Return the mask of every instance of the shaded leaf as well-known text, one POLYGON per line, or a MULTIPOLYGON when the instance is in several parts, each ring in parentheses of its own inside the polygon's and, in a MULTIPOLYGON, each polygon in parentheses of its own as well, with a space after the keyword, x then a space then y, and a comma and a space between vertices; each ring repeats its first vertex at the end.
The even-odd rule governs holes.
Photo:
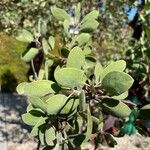
POLYGON ((150 104, 148 104, 144 106, 140 109, 139 117, 144 120, 148 120, 149 122, 150 118, 150 104))
POLYGON ((112 99, 106 99, 104 100, 103 100, 102 104, 104 107, 104 108, 108 110, 113 114, 118 117, 123 118, 128 117, 130 115, 131 111, 131 110, 127 105, 122 102, 118 100, 112 99))
POLYGON ((104 79, 102 80, 102 84, 105 89, 109 94, 113 96, 117 96, 127 91, 132 85, 134 80, 133 79, 131 76, 123 72, 115 71, 113 71, 109 73, 104 77, 104 79))

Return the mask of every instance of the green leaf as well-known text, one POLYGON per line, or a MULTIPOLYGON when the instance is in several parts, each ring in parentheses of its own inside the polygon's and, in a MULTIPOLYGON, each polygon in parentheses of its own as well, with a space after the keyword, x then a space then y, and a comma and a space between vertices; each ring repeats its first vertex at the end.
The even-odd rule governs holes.
POLYGON ((76 42, 78 42, 78 45, 81 46, 87 44, 90 39, 90 34, 86 33, 82 33, 78 35, 75 39, 76 42))
POLYGON ((146 27, 145 31, 146 31, 147 38, 150 40, 150 27, 146 27))
POLYGON ((51 127, 45 131, 45 140, 47 144, 48 145, 49 145, 53 146, 54 144, 54 142, 53 142, 56 138, 56 136, 55 131, 53 127, 51 127))
POLYGON ((80 47, 74 47, 70 52, 68 57, 67 64, 66 66, 71 68, 71 67, 79 69, 81 69, 81 68, 85 63, 85 57, 84 53, 80 47))
POLYGON ((63 9, 57 8, 59 7, 53 6, 55 7, 51 7, 51 10, 52 14, 57 20, 62 21, 67 20, 65 19, 69 20, 70 18, 67 12, 63 9))
POLYGON ((28 97, 28 99, 32 105, 36 108, 39 108, 45 112, 46 112, 46 103, 38 97, 28 97))
POLYGON ((102 85, 107 92, 112 96, 117 96, 127 91, 132 85, 134 80, 133 79, 131 76, 123 72, 115 71, 108 73, 104 78, 102 81, 102 85))
POLYGON ((18 91, 16 91, 20 94, 22 94, 33 97, 42 97, 48 94, 55 93, 58 89, 59 91, 59 87, 53 82, 48 80, 36 80, 38 81, 34 81, 30 83, 24 84, 26 83, 20 84, 17 86, 18 91), (22 93, 19 93, 20 92, 22 93))
POLYGON ((49 50, 51 50, 49 45, 45 38, 43 38, 42 41, 42 46, 45 54, 47 55, 49 50))
POLYGON ((42 116, 33 128, 30 134, 32 135, 30 136, 37 136, 38 135, 39 127, 44 124, 47 122, 45 121, 49 118, 46 117, 42 118, 42 116))
POLYGON ((62 109, 63 107, 67 101, 67 97, 65 95, 61 94, 56 94, 58 95, 55 95, 51 97, 47 100, 46 99, 47 107, 47 113, 48 115, 52 115, 56 114, 60 111, 61 107, 62 109))
POLYGON ((24 87, 29 84, 27 82, 23 82, 19 84, 16 88, 16 91, 19 92, 17 93, 21 95, 24 94, 24 87))
POLYGON ((41 143, 41 145, 45 145, 45 143, 44 132, 40 130, 39 131, 39 139, 41 143))
POLYGON ((50 47, 51 45, 51 50, 53 50, 55 46, 55 38, 52 36, 50 36, 48 42, 49 40, 50 47))
POLYGON ((116 116, 121 118, 125 118, 129 116, 131 112, 131 110, 127 105, 122 102, 118 100, 112 99, 106 99, 102 101, 102 105, 104 106, 104 109, 106 109, 116 116))
POLYGON ((69 37, 70 36, 69 33, 69 28, 70 24, 69 26, 69 20, 67 18, 63 23, 64 30, 65 34, 69 37))
POLYGON ((24 29, 23 29, 21 34, 17 37, 15 38, 18 40, 24 42, 32 42, 34 39, 32 34, 28 31, 24 29))
POLYGON ((30 62, 32 59, 33 61, 33 58, 38 54, 39 50, 36 48, 32 48, 24 54, 21 58, 22 60, 26 62, 30 62))
POLYGON ((79 105, 80 111, 85 111, 86 107, 86 99, 85 92, 82 90, 79 96, 79 101, 80 99, 79 105))
POLYGON ((95 79, 96 86, 100 81, 100 79, 103 73, 103 69, 104 70, 101 64, 99 63, 97 63, 95 67, 94 73, 95 79))
POLYGON ((94 32, 97 28, 99 24, 96 20, 92 19, 89 19, 85 21, 80 25, 80 27, 79 31, 82 32, 89 33, 94 32))
POLYGON ((83 71, 75 68, 62 68, 55 72, 54 76, 56 81, 61 85, 65 87, 67 87, 71 88, 83 86, 83 85, 85 82, 87 78, 86 77, 83 71))
POLYGON ((93 49, 89 46, 85 46, 83 50, 84 54, 87 55, 91 54, 92 50, 93 49))
POLYGON ((63 108, 60 113, 61 114, 70 114, 71 113, 78 107, 79 103, 79 99, 72 99, 68 100, 68 101, 63 108))
POLYGON ((43 36, 45 36, 47 31, 47 24, 44 20, 40 19, 39 18, 38 25, 38 32, 43 36))
POLYGON ((127 98, 128 95, 128 91, 125 92, 120 95, 111 97, 114 99, 121 100, 122 100, 126 98, 127 98))
POLYGON ((124 71, 124 70, 126 67, 126 62, 123 60, 119 60, 114 62, 113 62, 110 64, 105 68, 104 69, 103 73, 101 77, 101 81, 109 72, 116 71, 124 71))
POLYGON ((28 125, 33 126, 37 124, 37 122, 43 117, 35 116, 29 113, 26 113, 22 115, 22 120, 28 125))
POLYGON ((93 20, 98 18, 99 12, 100 11, 94 10, 92 11, 85 16, 82 21, 82 22, 86 21, 90 19, 94 19, 93 20))
POLYGON ((54 61, 51 59, 49 59, 45 61, 45 77, 47 81, 49 77, 49 68, 53 65, 54 61))
POLYGON ((78 23, 80 20, 80 16, 81 12, 80 14, 81 8, 81 3, 78 3, 76 7, 75 5, 75 16, 78 23))
POLYGON ((92 134, 93 126, 93 121, 90 110, 89 106, 88 105, 87 112, 87 127, 86 136, 81 146, 82 147, 87 143, 90 138, 91 134, 92 134))

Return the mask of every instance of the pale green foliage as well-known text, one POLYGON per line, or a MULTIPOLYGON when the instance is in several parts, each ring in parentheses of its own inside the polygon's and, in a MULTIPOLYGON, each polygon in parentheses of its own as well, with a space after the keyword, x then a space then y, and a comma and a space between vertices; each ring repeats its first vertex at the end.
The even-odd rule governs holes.
POLYGON ((102 105, 107 109, 113 113, 115 115, 121 118, 125 118, 128 117, 131 112, 130 108, 125 104, 122 102, 118 100, 112 99, 107 99, 103 101, 102 105))
POLYGON ((22 56, 21 59, 26 62, 30 62, 38 53, 40 51, 36 48, 32 48, 22 56))
POLYGON ((57 71, 56 71, 54 75, 57 82, 61 85, 65 87, 67 87, 71 88, 83 86, 84 82, 85 84, 86 78, 86 77, 83 71, 75 68, 63 68, 61 69, 57 71))
POLYGON ((30 83, 23 83, 22 85, 22 83, 17 87, 17 91, 19 94, 23 94, 29 96, 33 96, 40 97, 44 96, 48 94, 55 93, 55 90, 57 90, 57 86, 54 82, 47 80, 36 80, 38 81, 34 81, 30 83))
POLYGON ((60 110, 63 106, 64 106, 67 101, 67 97, 66 96, 61 94, 57 94, 57 95, 52 96, 48 99, 46 100, 47 106, 47 114, 49 115, 52 114, 50 115, 57 114, 60 110))
POLYGON ((26 30, 22 30, 22 32, 17 38, 17 40, 24 42, 29 42, 33 41, 33 36, 30 32, 26 30))
POLYGON ((78 35, 69 32, 70 28, 70 18, 66 11, 55 6, 51 7, 51 11, 54 16, 64 28, 62 36, 64 35, 63 39, 65 44, 61 44, 58 40, 51 35, 47 41, 47 37, 40 37, 42 40, 37 44, 41 45, 44 53, 44 69, 42 68, 43 76, 38 75, 38 80, 27 83, 21 83, 17 88, 18 93, 27 96, 30 103, 29 107, 27 109, 27 113, 22 116, 24 122, 34 127, 31 134, 38 137, 42 145, 62 148, 67 147, 66 149, 79 149, 85 145, 91 138, 91 134, 93 134, 93 126, 99 127, 96 129, 98 133, 103 127, 103 113, 108 110, 111 114, 124 119, 130 115, 131 111, 129 107, 124 103, 121 100, 126 97, 129 89, 133 82, 132 77, 123 72, 126 66, 126 62, 122 60, 114 62, 106 67, 103 67, 94 54, 92 42, 91 33, 95 32, 99 24, 97 20, 99 13, 96 9, 88 14, 80 21, 80 11, 81 7, 79 3, 75 8, 75 18, 77 18, 77 22, 75 25, 75 30, 80 32, 78 35), (48 79, 52 76, 51 80, 48 79))
POLYGON ((125 92, 132 86, 133 82, 134 81, 132 77, 127 74, 123 72, 115 71, 111 71, 113 72, 108 73, 104 78, 102 81, 102 84, 103 86, 106 90, 111 96, 116 96, 121 94, 125 92))
POLYGON ((71 69, 71 67, 79 69, 81 69, 81 67, 83 67, 85 63, 85 57, 84 53, 80 47, 75 47, 70 51, 67 61, 67 65, 65 65, 69 68, 70 67, 71 69))
POLYGON ((53 15, 57 20, 62 21, 66 20, 67 19, 68 20, 70 18, 66 11, 55 6, 53 7, 51 7, 51 11, 53 15))

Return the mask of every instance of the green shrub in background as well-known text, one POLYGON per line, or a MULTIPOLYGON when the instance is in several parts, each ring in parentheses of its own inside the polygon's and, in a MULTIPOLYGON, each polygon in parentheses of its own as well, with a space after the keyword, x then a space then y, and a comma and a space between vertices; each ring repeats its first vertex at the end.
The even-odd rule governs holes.
MULTIPOLYGON (((4 33, 0 33, 0 67, 0 85, 2 86, 3 83, 7 80, 9 80, 10 79, 6 79, 5 75, 8 73, 8 69, 13 75, 15 79, 16 77, 17 82, 19 83, 26 80, 26 74, 28 66, 22 62, 20 60, 21 53, 26 49, 26 44, 23 43, 18 41, 13 37, 9 36, 8 35, 4 33)), ((6 85, 11 87, 14 83, 10 82, 6 85)), ((13 90, 9 90, 13 92, 15 91, 15 87, 13 87, 13 90)), ((6 90, 5 92, 7 92, 6 90)))
POLYGON ((77 35, 69 32, 70 26, 70 17, 66 11, 55 6, 51 7, 51 13, 53 14, 54 18, 61 22, 63 28, 62 32, 64 44, 57 43, 54 36, 47 37, 42 26, 39 27, 38 34, 34 35, 24 29, 22 32, 17 38, 19 40, 29 42, 35 41, 37 43, 37 47, 32 47, 22 55, 21 59, 27 62, 31 61, 33 70, 34 70, 34 64, 33 59, 41 50, 44 54, 44 60, 43 65, 39 73, 35 72, 31 78, 30 78, 32 82, 23 82, 16 87, 19 94, 22 94, 27 96, 29 103, 26 113, 21 116, 24 122, 32 127, 31 135, 38 138, 40 143, 40 147, 44 149, 82 149, 87 143, 87 142, 92 140, 93 135, 96 148, 97 147, 101 138, 107 134, 107 142, 112 141, 112 136, 103 131, 103 127, 105 122, 103 115, 109 113, 120 118, 125 124, 121 131, 120 135, 125 133, 132 134, 138 132, 134 124, 136 118, 132 112, 133 105, 129 107, 123 99, 127 97, 129 88, 132 86, 134 80, 131 76, 124 72, 127 63, 123 60, 120 60, 113 62, 107 66, 103 67, 94 54, 94 48, 92 44, 91 35, 97 28, 99 24, 97 20, 100 11, 94 10, 89 13, 81 20, 80 13, 81 5, 79 4, 75 6, 75 16, 77 20, 75 30, 79 31, 77 35), (53 79, 49 77, 53 75, 53 79))

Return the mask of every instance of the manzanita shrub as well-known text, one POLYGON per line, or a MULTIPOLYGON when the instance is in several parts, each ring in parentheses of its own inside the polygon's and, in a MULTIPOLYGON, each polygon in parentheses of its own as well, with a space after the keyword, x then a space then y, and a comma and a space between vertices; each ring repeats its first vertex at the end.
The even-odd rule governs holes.
MULTIPOLYGON (((123 127, 121 131, 130 132, 129 134, 135 133, 136 129, 133 124, 136 119, 134 113, 126 103, 122 100, 127 97, 129 88, 132 86, 134 80, 131 76, 124 72, 127 63, 123 60, 119 60, 112 63, 105 67, 97 60, 92 43, 92 33, 95 32, 99 24, 97 20, 99 14, 98 10, 94 10, 81 19, 80 14, 81 7, 79 3, 75 8, 75 15, 74 32, 70 34, 70 17, 66 11, 55 6, 51 8, 51 12, 56 19, 63 27, 63 44, 58 43, 54 36, 47 37, 45 31, 45 26, 39 25, 38 34, 33 35, 28 31, 24 30, 17 38, 19 40, 30 43, 35 42, 37 47, 32 47, 22 55, 21 59, 26 62, 31 62, 34 71, 34 75, 30 77, 31 82, 23 82, 17 86, 17 93, 27 96, 29 104, 26 113, 22 115, 22 120, 28 125, 32 127, 31 135, 38 138, 40 142, 40 146, 44 149, 81 149, 90 141, 95 141, 95 146, 98 146, 97 141, 99 144, 101 138, 104 134, 103 127, 105 121, 104 116, 110 114, 119 118, 126 122, 125 126, 123 127), (44 54, 44 60, 43 65, 38 74, 35 70, 33 60, 41 50, 44 54)), ((109 143, 113 138, 109 134, 109 139, 109 143)))

